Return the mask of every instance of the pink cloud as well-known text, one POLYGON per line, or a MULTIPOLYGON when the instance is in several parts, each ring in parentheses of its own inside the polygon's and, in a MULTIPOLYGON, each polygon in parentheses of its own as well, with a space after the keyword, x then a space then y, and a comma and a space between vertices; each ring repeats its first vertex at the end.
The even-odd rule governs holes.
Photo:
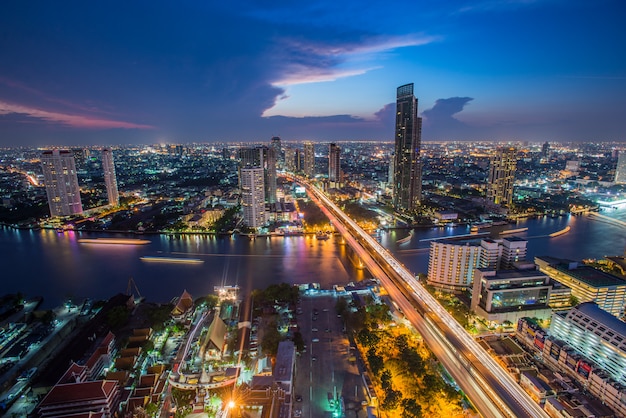
POLYGON ((153 126, 121 121, 102 119, 79 115, 48 111, 26 106, 5 102, 0 100, 0 115, 17 114, 23 115, 34 118, 67 126, 79 128, 92 129, 109 129, 113 128, 132 129, 153 129, 153 126))

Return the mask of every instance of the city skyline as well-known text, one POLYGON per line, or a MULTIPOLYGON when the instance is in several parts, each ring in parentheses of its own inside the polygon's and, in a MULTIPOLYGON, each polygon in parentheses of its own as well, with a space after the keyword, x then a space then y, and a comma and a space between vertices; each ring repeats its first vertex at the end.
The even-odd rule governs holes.
POLYGON ((0 23, 4 29, 0 44, 4 58, 0 68, 0 146, 209 142, 218 141, 262 141, 277 135, 287 141, 393 140, 394 86, 415 82, 424 120, 423 140, 499 140, 560 141, 623 140, 626 84, 626 60, 620 52, 626 45, 626 34, 619 21, 625 6, 618 1, 584 2, 513 0, 472 2, 456 1, 442 5, 408 1, 398 5, 374 4, 364 8, 353 2, 313 2, 297 9, 285 3, 259 5, 253 2, 216 5, 186 3, 181 5, 109 3, 98 5, 68 2, 62 5, 9 3, 0 7, 0 23))

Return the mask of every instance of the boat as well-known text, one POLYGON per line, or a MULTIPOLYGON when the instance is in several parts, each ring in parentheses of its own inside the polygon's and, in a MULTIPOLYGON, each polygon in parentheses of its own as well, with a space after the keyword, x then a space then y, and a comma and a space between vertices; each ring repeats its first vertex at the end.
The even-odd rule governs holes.
POLYGON ((153 256, 143 256, 139 259, 145 262, 169 263, 186 264, 200 264, 204 263, 204 260, 192 258, 169 257, 153 256))
POLYGON ((93 239, 79 239, 78 242, 84 244, 95 244, 118 245, 145 245, 150 243, 150 240, 140 239, 135 239, 113 238, 97 238, 93 239))
POLYGON ((328 240, 330 237, 327 233, 323 232, 317 232, 315 236, 317 240, 328 240))

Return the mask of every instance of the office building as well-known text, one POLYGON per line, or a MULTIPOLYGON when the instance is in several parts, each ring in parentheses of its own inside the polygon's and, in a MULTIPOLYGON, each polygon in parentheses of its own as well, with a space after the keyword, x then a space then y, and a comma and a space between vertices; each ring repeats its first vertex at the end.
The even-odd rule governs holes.
POLYGON ((418 116, 418 102, 413 93, 413 83, 397 87, 395 138, 395 154, 393 184, 393 207, 399 211, 413 211, 420 202, 421 194, 421 166, 419 160, 420 156, 422 119, 418 116))
POLYGON ((618 158, 617 163, 615 175, 615 183, 622 184, 626 184, 626 150, 620 150, 618 154, 618 158))
POLYGON ((549 156, 550 146, 548 142, 546 141, 542 146, 542 151, 541 153, 543 158, 547 158, 549 156))
POLYGON ((626 280, 622 278, 586 265, 582 265, 577 262, 544 256, 535 257, 535 263, 543 273, 571 289, 571 294, 580 302, 594 302, 602 309, 618 317, 623 315, 626 302, 626 280))
POLYGON ((102 166, 109 205, 115 206, 119 206, 119 195, 117 185, 116 174, 112 152, 112 150, 107 148, 103 148, 101 153, 102 155, 102 166))
POLYGON ((329 182, 340 183, 341 181, 340 152, 340 147, 333 143, 329 144, 328 174, 329 182))
POLYGON ((266 146, 261 146, 257 147, 248 147, 240 148, 239 152, 240 164, 240 169, 247 168, 263 168, 264 180, 265 200, 269 203, 276 203, 276 190, 277 186, 276 179, 277 175, 276 170, 276 159, 274 149, 266 146))
POLYGON ((514 179, 516 170, 517 158, 517 149, 512 146, 507 148, 499 148, 490 160, 489 174, 487 188, 487 199, 491 202, 497 205, 504 205, 508 206, 512 203, 514 179))
POLYGON ((263 226, 266 222, 265 217, 265 205, 264 172, 263 168, 258 167, 254 168, 241 168, 241 195, 244 224, 249 227, 256 228, 263 226))
POLYGON ((543 319, 549 319, 552 311, 549 306, 550 291, 552 287, 548 276, 534 269, 495 270, 487 268, 480 268, 474 270, 474 279, 471 306, 471 310, 478 316, 490 321, 500 323, 507 321, 515 324, 520 318, 528 316, 543 319))
POLYGON ((70 151, 56 149, 51 151, 44 151, 41 157, 41 161, 49 207, 51 216, 68 216, 82 213, 83 212, 74 157, 70 151))
POLYGON ((600 368, 608 373, 615 381, 626 385, 626 324, 609 313, 601 309, 596 303, 586 302, 574 307, 568 311, 558 312, 553 315, 550 327, 550 335, 555 338, 566 341, 568 345, 587 358, 591 360, 600 368))
POLYGON ((314 146, 313 142, 304 142, 304 164, 303 169, 305 176, 311 178, 315 177, 315 153, 314 146))

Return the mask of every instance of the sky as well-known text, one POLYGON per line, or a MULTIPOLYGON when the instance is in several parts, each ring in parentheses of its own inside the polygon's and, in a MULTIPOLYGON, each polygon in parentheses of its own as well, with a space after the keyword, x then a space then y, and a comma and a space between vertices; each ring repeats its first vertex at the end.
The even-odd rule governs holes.
POLYGON ((0 146, 101 145, 243 141, 266 142, 274 135, 288 141, 394 140, 395 88, 413 82, 423 122, 422 140, 571 141, 626 141, 626 3, 622 0, 433 0, 361 1, 352 0, 190 1, 30 1, 8 0, 0 2, 0 146))

